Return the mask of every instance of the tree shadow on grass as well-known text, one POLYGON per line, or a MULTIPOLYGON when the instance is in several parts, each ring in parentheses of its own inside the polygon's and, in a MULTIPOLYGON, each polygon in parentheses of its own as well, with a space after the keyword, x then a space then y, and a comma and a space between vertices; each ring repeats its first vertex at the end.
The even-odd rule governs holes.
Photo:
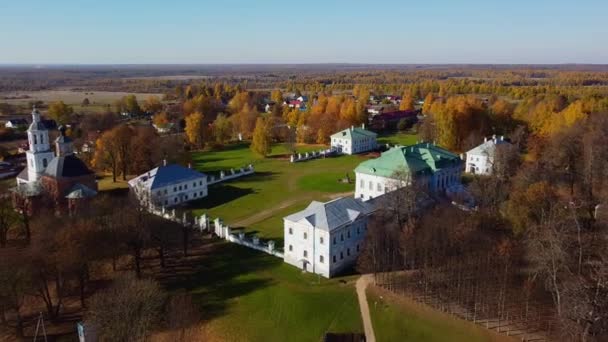
POLYGON ((202 260, 198 269, 194 274, 186 279, 168 284, 168 289, 173 290, 184 289, 192 293, 193 301, 199 305, 204 319, 208 320, 225 314, 230 300, 250 293, 268 286, 272 286, 276 282, 272 279, 256 273, 268 270, 280 266, 282 260, 278 258, 234 244, 222 243, 210 254, 202 260))
POLYGON ((252 188, 241 188, 225 184, 219 184, 210 188, 208 196, 198 200, 189 202, 185 205, 187 209, 208 209, 216 207, 232 201, 244 196, 255 193, 252 188))

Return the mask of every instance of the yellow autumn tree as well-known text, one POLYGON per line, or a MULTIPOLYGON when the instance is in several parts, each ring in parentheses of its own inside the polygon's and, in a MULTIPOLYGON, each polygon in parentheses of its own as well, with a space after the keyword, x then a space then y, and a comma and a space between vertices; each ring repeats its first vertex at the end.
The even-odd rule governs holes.
POLYGON ((426 96, 424 100, 424 103, 422 107, 422 113, 426 115, 430 114, 431 112, 431 107, 433 104, 435 100, 435 97, 432 92, 429 92, 426 96))
POLYGON ((250 147, 253 152, 257 155, 265 158, 269 154, 271 150, 270 123, 271 121, 267 119, 262 117, 257 117, 255 128, 253 134, 252 142, 250 147))
POLYGON ((399 110, 414 110, 415 108, 415 101, 414 96, 413 96, 411 91, 405 91, 402 97, 402 99, 400 103, 399 110))
POLYGON ((203 121, 204 117, 202 113, 196 112, 189 115, 185 118, 185 131, 188 142, 192 145, 198 148, 202 148, 203 144, 203 121))

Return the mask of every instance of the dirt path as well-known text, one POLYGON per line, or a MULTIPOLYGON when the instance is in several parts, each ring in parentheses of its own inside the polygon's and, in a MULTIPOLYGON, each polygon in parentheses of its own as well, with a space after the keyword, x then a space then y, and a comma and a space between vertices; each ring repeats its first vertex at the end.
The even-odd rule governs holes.
MULTIPOLYGON (((290 206, 294 205, 299 202, 312 199, 309 197, 301 197, 287 200, 282 202, 276 206, 261 211, 247 218, 233 223, 231 226, 236 227, 247 227, 258 222, 265 220, 271 217, 276 213, 290 206)), ((333 194, 329 196, 330 199, 334 199, 340 197, 353 195, 353 191, 344 193, 333 194)))
POLYGON ((366 338, 366 342, 375 342, 375 336, 369 310, 369 307, 366 295, 366 289, 369 284, 373 281, 372 275, 366 274, 360 277, 356 282, 356 289, 362 320, 364 326, 364 330, 366 338))

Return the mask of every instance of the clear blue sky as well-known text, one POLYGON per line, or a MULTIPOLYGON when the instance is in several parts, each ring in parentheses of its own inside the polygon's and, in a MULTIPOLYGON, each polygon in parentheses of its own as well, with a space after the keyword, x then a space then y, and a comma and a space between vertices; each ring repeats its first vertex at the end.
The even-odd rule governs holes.
POLYGON ((280 1, 276 0, 147 0, 0 0, 0 63, 86 63, 327 63, 331 62, 376 63, 608 63, 608 0, 484 0, 400 0, 379 1, 339 0, 280 1))

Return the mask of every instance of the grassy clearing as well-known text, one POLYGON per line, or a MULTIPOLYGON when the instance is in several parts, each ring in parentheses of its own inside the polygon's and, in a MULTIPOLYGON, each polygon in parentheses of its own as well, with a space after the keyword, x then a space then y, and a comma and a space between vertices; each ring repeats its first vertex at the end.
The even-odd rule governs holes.
POLYGON ((407 342, 411 341, 432 342, 436 341, 469 342, 505 342, 514 340, 508 337, 496 334, 477 326, 472 323, 455 318, 414 302, 404 297, 399 297, 385 291, 369 287, 367 293, 371 316, 377 341, 381 342, 388 341, 400 341, 407 342))
MULTIPOLYGON (((366 157, 356 156, 343 156, 332 158, 314 160, 292 164, 286 157, 287 150, 283 144, 274 145, 271 154, 267 159, 256 158, 244 143, 221 151, 213 152, 197 152, 193 155, 194 167, 204 172, 213 173, 232 168, 238 168, 253 163, 257 174, 210 187, 208 197, 199 201, 194 202, 189 206, 198 214, 207 213, 214 217, 221 217, 227 224, 232 224, 248 217, 262 214, 266 211, 281 210, 285 207, 314 200, 326 200, 337 193, 355 190, 353 184, 342 184, 337 181, 353 170, 366 157)), ((318 149, 318 146, 304 146, 297 149, 301 151, 318 149)))
POLYGON ((378 143, 380 144, 401 145, 407 146, 415 144, 419 138, 417 134, 406 132, 398 132, 398 133, 387 135, 380 135, 378 138, 378 143))
POLYGON ((224 244, 205 261, 204 269, 186 281, 171 285, 170 290, 185 289, 191 292, 206 320, 206 330, 219 341, 306 341, 319 341, 326 332, 361 332, 362 328, 354 286, 354 278, 343 278, 339 280, 326 280, 310 274, 302 274, 300 270, 283 263, 280 259, 233 244, 224 244))

